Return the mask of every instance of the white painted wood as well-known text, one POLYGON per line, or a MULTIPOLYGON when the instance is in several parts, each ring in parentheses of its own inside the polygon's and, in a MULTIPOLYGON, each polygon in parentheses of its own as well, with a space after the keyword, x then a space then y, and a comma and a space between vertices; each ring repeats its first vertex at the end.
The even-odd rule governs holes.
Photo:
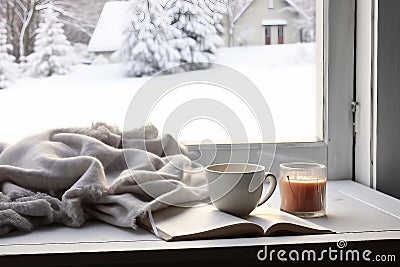
POLYGON ((41 228, 26 234, 20 234, 16 233, 0 238, 0 252, 2 246, 9 245, 17 246, 22 245, 63 244, 90 243, 124 242, 141 241, 149 241, 160 240, 155 235, 149 234, 149 232, 141 228, 134 230, 127 228, 122 228, 99 222, 89 222, 80 228, 72 228, 55 225, 41 228))
POLYGON ((389 197, 367 187, 361 188, 362 185, 349 181, 338 184, 332 183, 328 184, 328 189, 327 218, 321 218, 310 220, 313 222, 331 229, 338 233, 355 232, 363 232, 400 230, 400 201, 394 198, 389 197))
POLYGON ((322 100, 318 102, 318 109, 323 111, 318 114, 316 118, 319 121, 323 123, 323 127, 320 127, 320 132, 317 134, 325 139, 320 141, 326 141, 325 136, 327 131, 325 129, 328 116, 327 111, 327 106, 328 102, 325 96, 327 95, 328 83, 327 75, 328 63, 326 60, 327 51, 326 46, 327 42, 326 25, 324 18, 328 14, 328 10, 326 1, 315 1, 316 7, 316 35, 317 57, 316 67, 317 79, 317 88, 321 88, 317 92, 317 99, 322 100))
POLYGON ((31 245, 24 245, 1 247, 1 255, 23 255, 43 254, 74 253, 94 252, 143 251, 172 250, 184 249, 197 248, 241 247, 248 246, 280 245, 283 244, 308 244, 335 242, 342 240, 349 242, 354 241, 377 240, 394 240, 400 238, 400 231, 389 231, 391 232, 372 233, 374 232, 360 233, 355 233, 339 234, 292 236, 278 237, 247 238, 210 240, 186 241, 173 242, 157 241, 133 241, 98 243, 56 244, 46 244, 33 246, 31 245))
POLYGON ((356 47, 356 100, 359 105, 357 108, 355 116, 355 130, 356 134, 355 153, 355 177, 356 181, 368 186, 372 186, 371 165, 371 153, 372 105, 372 89, 373 47, 373 0, 357 0, 356 47))
POLYGON ((328 90, 325 96, 328 119, 326 123, 327 128, 324 136, 328 145, 328 178, 331 180, 338 180, 352 178, 353 172, 353 146, 352 117, 351 104, 353 99, 354 69, 354 44, 355 4, 355 0, 331 0, 325 1, 328 5, 328 16, 325 16, 326 21, 325 25, 326 29, 327 40, 325 60, 329 63, 325 74, 328 84, 328 90))
MULTIPOLYGON (((161 241, 153 235, 141 229, 136 230, 124 229, 97 222, 90 222, 82 228, 68 228, 60 226, 55 226, 38 229, 29 234, 8 236, 0 239, 0 255, 42 254, 49 253, 105 252, 110 251, 127 251, 200 248, 209 247, 228 247, 273 244, 289 244, 335 242, 341 239, 348 241, 367 240, 400 239, 400 200, 390 197, 360 184, 350 181, 330 181, 327 187, 327 217, 310 220, 340 232, 336 234, 320 235, 288 236, 273 237, 228 239, 170 242, 161 241)), ((277 190, 268 204, 279 209, 279 190, 277 190)))
POLYGON ((377 152, 376 154, 377 146, 377 90, 378 86, 377 84, 378 78, 377 80, 378 58, 378 38, 379 34, 378 27, 378 10, 379 0, 373 0, 374 8, 374 16, 373 33, 374 31, 373 38, 373 56, 372 87, 372 125, 371 140, 372 168, 371 172, 372 180, 372 186, 375 190, 377 182, 376 179, 377 174, 376 167, 377 157, 376 159, 377 152))
MULTIPOLYGON (((278 174, 279 170, 279 164, 286 162, 315 162, 326 165, 327 147, 324 142, 314 142, 312 143, 280 143, 275 145, 271 144, 265 144, 262 148, 260 144, 233 144, 232 146, 228 145, 217 145, 217 149, 211 146, 202 145, 201 150, 202 156, 199 162, 205 166, 211 163, 238 162, 246 162, 264 165, 268 171, 278 174), (231 157, 234 152, 235 158, 231 157)), ((198 150, 198 146, 190 146, 188 150, 193 151, 198 150)))

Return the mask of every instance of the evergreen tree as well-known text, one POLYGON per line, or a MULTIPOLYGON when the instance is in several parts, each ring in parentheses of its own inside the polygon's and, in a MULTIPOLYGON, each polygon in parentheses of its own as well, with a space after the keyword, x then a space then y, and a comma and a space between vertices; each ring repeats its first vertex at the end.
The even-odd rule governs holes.
POLYGON ((172 41, 180 37, 181 33, 176 28, 171 25, 171 21, 173 17, 172 10, 165 8, 160 1, 150 0, 139 0, 132 3, 132 17, 129 26, 125 32, 125 41, 121 49, 116 52, 116 56, 123 59, 127 64, 128 75, 138 77, 152 75, 167 68, 169 68, 179 64, 181 59, 179 52, 172 41))
POLYGON ((191 70, 204 68, 208 66, 208 63, 214 60, 216 51, 224 44, 220 34, 223 32, 222 19, 222 13, 218 8, 220 7, 212 0, 175 0, 175 21, 173 22, 174 26, 182 32, 182 38, 176 41, 176 44, 181 54, 181 63, 189 63, 189 69, 191 70))
MULTIPOLYGON (((214 55, 219 47, 223 45, 223 41, 221 37, 223 31, 222 20, 222 11, 218 9, 219 7, 217 0, 140 0, 136 1, 132 1, 132 17, 129 26, 125 32, 125 40, 124 45, 113 55, 127 62, 128 76, 135 76, 152 75, 158 72, 177 65, 184 64, 184 70, 193 70, 207 67, 209 62, 215 59, 214 55)), ((171 72, 181 71, 181 68, 172 68, 171 72)))
POLYGON ((12 49, 12 45, 7 43, 7 36, 6 19, 0 19, 0 89, 3 89, 7 87, 17 75, 18 71, 17 65, 15 62, 15 57, 9 54, 12 49))
POLYGON ((39 27, 36 32, 35 44, 33 53, 27 57, 27 67, 30 74, 35 77, 41 77, 50 76, 54 74, 64 74, 68 73, 72 65, 75 64, 75 54, 72 46, 65 36, 63 28, 63 23, 59 23, 58 14, 53 9, 51 5, 48 5, 47 8, 42 11, 42 21, 39 25, 39 27))

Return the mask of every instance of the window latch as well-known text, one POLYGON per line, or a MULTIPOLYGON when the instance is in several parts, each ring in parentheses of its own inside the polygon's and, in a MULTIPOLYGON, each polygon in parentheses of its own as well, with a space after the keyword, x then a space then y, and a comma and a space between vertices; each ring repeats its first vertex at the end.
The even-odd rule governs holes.
POLYGON ((353 117, 353 138, 355 138, 357 133, 359 132, 357 123, 358 121, 356 117, 356 113, 359 106, 359 102, 355 101, 353 101, 351 102, 351 106, 353 117))
POLYGON ((357 110, 359 106, 359 102, 354 101, 352 102, 351 103, 352 113, 356 113, 357 110))

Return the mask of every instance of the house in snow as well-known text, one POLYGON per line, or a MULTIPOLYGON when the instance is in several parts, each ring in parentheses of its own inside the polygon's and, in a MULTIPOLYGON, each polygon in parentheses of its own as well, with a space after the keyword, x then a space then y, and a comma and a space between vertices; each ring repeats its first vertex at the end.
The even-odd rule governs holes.
POLYGON ((103 56, 110 61, 112 53, 119 49, 119 47, 123 44, 124 38, 124 32, 127 27, 130 20, 129 17, 129 1, 113 1, 111 2, 106 2, 100 15, 98 22, 88 45, 88 52, 94 53, 103 56))
MULTIPOLYGON (((303 41, 301 30, 296 27, 295 20, 298 19, 304 19, 306 20, 313 19, 292 0, 249 0, 237 14, 234 19, 235 24, 234 35, 234 41, 235 45, 263 45, 278 44, 297 43, 303 41)), ((224 39, 226 44, 228 44, 228 35, 225 34, 224 39)))
MULTIPOLYGON (((249 0, 235 17, 234 45, 257 45, 280 44, 293 43, 302 42, 301 32, 294 23, 294 19, 301 17, 309 19, 308 15, 291 0, 249 0)), ((124 39, 123 34, 129 23, 129 1, 114 1, 110 2, 106 2, 99 18, 98 22, 88 46, 88 51, 96 54, 101 55, 110 60, 112 53, 116 51, 123 43, 124 39)), ((228 37, 226 33, 229 32, 225 22, 225 31, 224 38, 226 46, 228 46, 228 37)))

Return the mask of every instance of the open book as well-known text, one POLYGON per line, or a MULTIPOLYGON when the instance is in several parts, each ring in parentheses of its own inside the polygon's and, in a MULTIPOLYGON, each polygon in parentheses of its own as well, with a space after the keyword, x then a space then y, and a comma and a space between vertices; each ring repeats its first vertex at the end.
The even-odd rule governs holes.
POLYGON ((153 213, 154 225, 151 225, 150 220, 146 219, 139 222, 144 228, 156 234, 161 238, 167 241, 180 240, 191 240, 220 238, 268 236, 279 235, 314 234, 320 234, 333 233, 332 231, 303 219, 279 210, 274 209, 263 206, 256 208, 250 215, 243 218, 237 217, 220 211, 211 205, 202 204, 191 208, 171 207, 153 213), (155 225, 156 229, 152 229, 155 225))

